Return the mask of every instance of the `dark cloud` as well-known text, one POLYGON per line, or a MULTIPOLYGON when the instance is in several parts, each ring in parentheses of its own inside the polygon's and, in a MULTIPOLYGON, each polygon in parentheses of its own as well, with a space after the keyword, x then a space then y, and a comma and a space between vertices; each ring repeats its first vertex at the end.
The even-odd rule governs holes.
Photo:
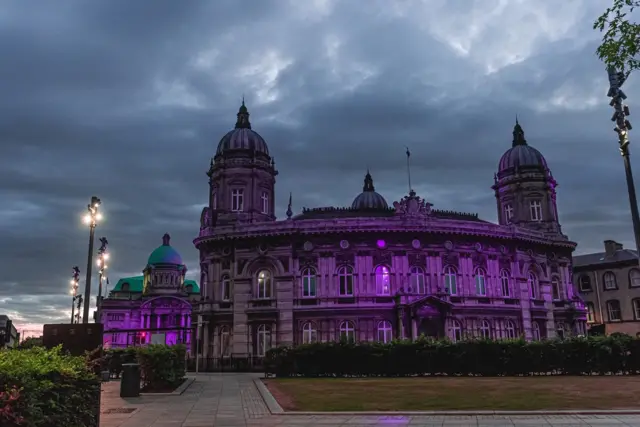
MULTIPOLYGON (((200 210, 207 200, 206 170, 220 137, 232 127, 242 93, 246 95, 254 128, 266 138, 280 172, 277 185, 278 212, 282 217, 290 191, 297 211, 304 206, 348 205, 361 189, 365 168, 370 167, 378 190, 391 202, 407 192, 404 146, 410 146, 414 187, 439 208, 472 211, 491 221, 496 215, 491 185, 499 158, 509 146, 516 113, 530 143, 544 153, 560 185, 558 198, 564 230, 586 251, 596 250, 607 237, 632 245, 624 173, 611 128, 604 69, 593 53, 599 36, 591 30, 591 22, 608 3, 604 0, 558 4, 553 0, 523 2, 461 1, 371 1, 365 9, 360 3, 333 0, 213 1, 60 1, 35 8, 26 1, 4 1, 0 21, 0 175, 0 268, 0 308, 26 324, 65 320, 71 304, 66 289, 72 265, 85 269, 88 231, 79 221, 91 195, 103 199, 105 217, 96 234, 108 236, 113 257, 111 277, 138 273, 165 231, 187 261, 191 274, 197 274, 197 254, 191 242, 197 233, 200 210)), ((627 90, 631 103, 640 96, 632 77, 627 90)))

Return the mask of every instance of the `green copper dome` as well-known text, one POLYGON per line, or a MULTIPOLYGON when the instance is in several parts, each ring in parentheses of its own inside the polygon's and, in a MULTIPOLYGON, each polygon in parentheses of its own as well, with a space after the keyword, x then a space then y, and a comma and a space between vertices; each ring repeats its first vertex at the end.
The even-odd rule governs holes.
POLYGON ((165 234, 163 237, 163 244, 154 250, 150 255, 147 262, 148 265, 168 264, 177 265, 183 265, 182 259, 179 253, 169 244, 170 238, 169 234, 165 234))

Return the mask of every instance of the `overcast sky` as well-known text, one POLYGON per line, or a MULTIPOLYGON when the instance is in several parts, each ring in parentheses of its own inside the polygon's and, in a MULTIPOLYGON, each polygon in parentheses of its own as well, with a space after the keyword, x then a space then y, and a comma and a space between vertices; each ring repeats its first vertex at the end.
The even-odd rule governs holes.
MULTIPOLYGON (((277 213, 282 218, 290 190, 295 212, 306 206, 348 205, 361 190, 364 173, 369 166, 377 189, 390 203, 406 194, 405 146, 411 147, 413 187, 438 209, 478 212, 483 219, 496 220, 496 207, 491 187, 499 158, 510 146, 516 113, 531 145, 542 151, 559 183, 558 202, 563 231, 579 244, 578 253, 600 250, 604 239, 616 239, 631 248, 633 241, 623 167, 610 119, 606 73, 594 52, 601 35, 592 30, 592 22, 611 2, 606 0, 303 0, 138 0, 71 1, 0 0, 0 312, 11 315, 21 327, 68 320, 70 310, 69 279, 73 265, 86 269, 88 230, 80 221, 91 195, 102 198, 105 218, 95 237, 107 236, 112 254, 111 285, 121 276, 139 274, 164 233, 168 231, 194 277, 198 276, 197 253, 191 242, 198 232, 200 211, 207 201, 207 169, 220 137, 231 128, 244 93, 254 129, 266 139, 280 173, 277 182, 277 213)), ((640 97, 636 75, 625 84, 632 112, 640 97)))

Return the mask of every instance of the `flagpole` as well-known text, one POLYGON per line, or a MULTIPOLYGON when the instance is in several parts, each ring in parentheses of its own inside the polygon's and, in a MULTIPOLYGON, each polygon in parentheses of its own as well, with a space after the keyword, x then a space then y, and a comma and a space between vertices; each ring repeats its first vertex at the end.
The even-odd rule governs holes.
POLYGON ((407 164, 407 171, 408 179, 409 193, 411 193, 412 189, 411 181, 410 164, 410 152, 408 147, 404 147, 406 148, 407 164))

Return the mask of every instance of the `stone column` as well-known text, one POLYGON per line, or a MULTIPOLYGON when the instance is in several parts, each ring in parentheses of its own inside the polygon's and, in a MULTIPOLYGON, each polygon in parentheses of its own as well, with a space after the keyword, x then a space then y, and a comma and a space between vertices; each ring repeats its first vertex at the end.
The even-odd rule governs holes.
POLYGON ((234 292, 233 299, 233 312, 232 353, 243 355, 249 354, 248 350, 249 346, 249 329, 247 325, 248 318, 245 310, 249 306, 252 295, 251 279, 232 279, 232 284, 234 292))
POLYGON ((272 339, 272 345, 276 346, 293 344, 293 277, 287 277, 287 278, 276 283, 276 295, 278 307, 278 319, 273 328, 272 339), (279 324, 279 326, 276 334, 276 325, 279 324))
POLYGON ((418 324, 416 318, 412 318, 412 339, 413 341, 417 340, 418 336, 418 324))
POLYGON ((544 300, 544 305, 546 312, 546 330, 548 339, 552 339, 556 337, 556 326, 554 316, 554 308, 553 304, 551 290, 551 284, 547 281, 543 283, 540 281, 540 289, 542 296, 544 300))
POLYGON ((209 354, 209 322, 205 321, 203 325, 202 332, 203 337, 202 341, 203 345, 202 353, 203 357, 211 357, 209 354))
POLYGON ((515 284, 514 288, 519 290, 521 307, 521 311, 522 325, 524 336, 527 341, 532 341, 532 327, 531 308, 531 304, 530 291, 528 285, 528 281, 523 279, 515 278, 515 284))

